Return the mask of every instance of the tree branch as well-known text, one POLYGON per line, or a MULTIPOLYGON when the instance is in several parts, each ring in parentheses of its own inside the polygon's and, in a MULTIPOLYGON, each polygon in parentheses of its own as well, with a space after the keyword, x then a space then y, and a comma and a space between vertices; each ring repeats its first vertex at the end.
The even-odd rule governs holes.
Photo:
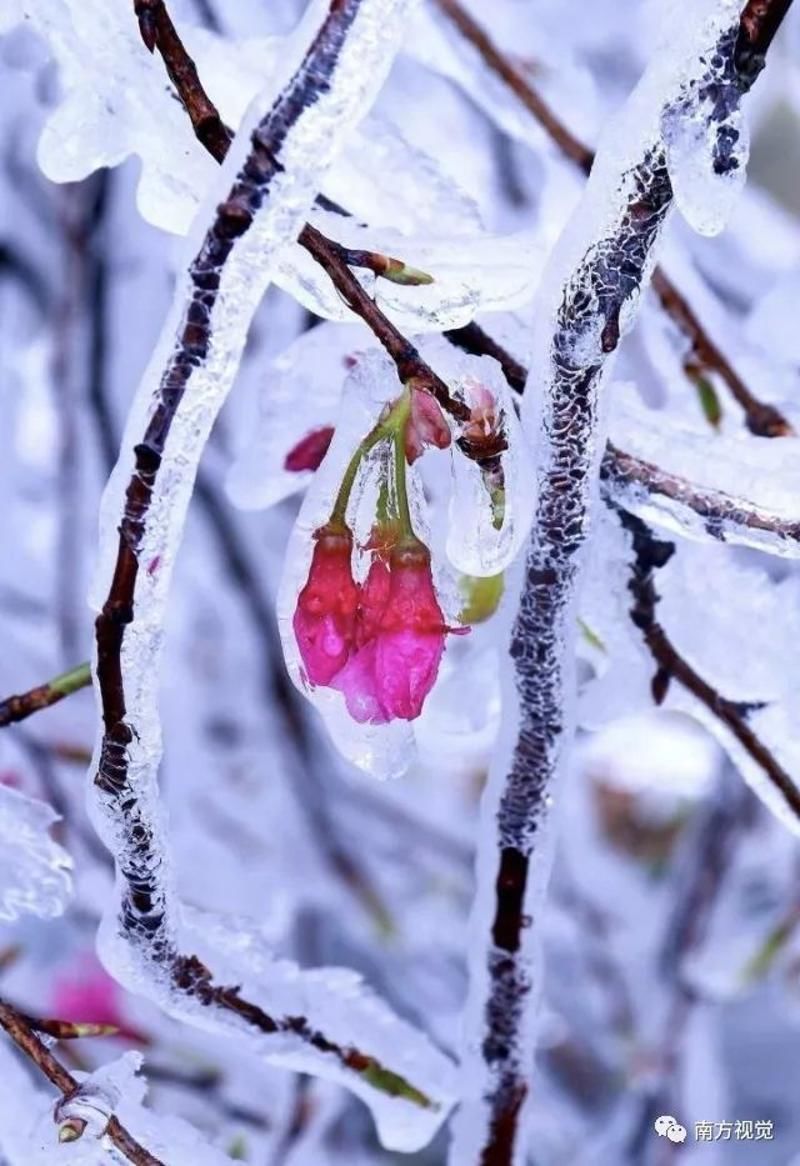
POLYGON ((90 664, 85 662, 49 681, 21 694, 13 695, 0 702, 0 728, 21 721, 38 711, 56 704, 69 695, 91 684, 91 673, 90 664))
POLYGON ((654 572, 665 565, 675 551, 674 543, 657 539, 640 519, 619 507, 615 507, 625 528, 632 537, 634 560, 629 588, 634 600, 631 610, 631 619, 640 631, 658 669, 652 681, 655 703, 661 703, 671 680, 677 681, 710 711, 728 730, 776 788, 792 813, 800 818, 800 789, 748 723, 749 706, 724 697, 706 681, 678 651, 655 615, 659 599, 654 580, 654 572))
POLYGON ((190 1018, 198 1005, 235 1019, 263 1048, 263 1036, 284 1035, 317 1052, 364 1097, 376 1091, 424 1110, 439 1111, 440 1104, 376 1058, 351 1045, 327 1039, 305 1015, 273 1016, 241 996, 239 988, 219 985, 198 957, 180 951, 173 889, 164 866, 165 841, 157 813, 157 764, 160 753, 153 671, 158 655, 167 585, 199 458, 244 346, 251 302, 256 302, 269 275, 277 255, 286 242, 291 210, 306 190, 310 204, 316 174, 294 172, 288 207, 281 207, 280 224, 267 236, 258 215, 271 209, 275 178, 283 173, 287 146, 298 133, 317 134, 319 174, 333 157, 337 127, 348 110, 354 115, 370 99, 391 58, 393 42, 385 26, 399 28, 404 6, 368 0, 333 0, 326 18, 289 85, 253 131, 250 148, 224 201, 219 205, 188 273, 188 303, 178 295, 178 329, 159 379, 143 381, 123 448, 133 445, 133 464, 120 498, 113 475, 108 504, 121 507, 116 550, 105 599, 96 620, 96 674, 103 723, 98 768, 93 784, 104 837, 117 862, 121 897, 117 937, 127 945, 159 1000, 182 998, 190 1018), (356 27, 364 60, 360 75, 343 74, 342 56, 356 27), (252 293, 232 320, 229 284, 232 280, 252 293))
POLYGON ((727 544, 756 546, 766 552, 795 558, 800 554, 800 521, 784 519, 760 508, 748 501, 700 486, 644 460, 621 450, 609 441, 601 464, 601 479, 604 495, 608 501, 620 503, 625 509, 636 511, 638 503, 651 504, 661 498, 670 504, 671 515, 680 517, 687 531, 699 524, 706 535, 727 544))
MULTIPOLYGON (((527 1113, 540 977, 535 929, 550 868, 550 805, 567 767, 574 730, 576 627, 585 548, 591 525, 604 442, 601 415, 601 388, 624 327, 631 328, 673 198, 661 128, 663 109, 686 93, 685 63, 674 56, 671 93, 665 94, 662 62, 657 85, 649 72, 613 128, 621 159, 602 155, 595 161, 584 198, 545 271, 534 311, 534 349, 524 411, 529 417, 537 479, 537 507, 524 566, 522 594, 509 638, 514 690, 504 692, 504 731, 483 799, 473 946, 474 960, 462 1072, 463 1104, 458 1114, 451 1161, 456 1166, 519 1166, 527 1157, 527 1113), (595 199, 604 207, 598 217, 595 199)), ((736 24, 715 44, 706 42, 702 22, 695 15, 685 33, 693 82, 729 90, 732 102, 747 88, 728 74, 736 24)), ((736 727, 751 749, 759 749, 740 723, 736 727)), ((719 713, 730 720, 733 711, 725 705, 719 713)), ((798 795, 789 781, 787 796, 798 795)))
MULTIPOLYGON (((758 436, 775 437, 790 435, 794 430, 777 407, 759 400, 746 385, 725 355, 708 334, 690 304, 663 270, 657 269, 651 282, 663 308, 690 342, 691 349, 684 366, 687 376, 694 381, 698 372, 708 371, 717 375, 743 410, 748 429, 758 436)), ((595 154, 579 140, 557 116, 531 84, 496 46, 488 34, 456 0, 435 0, 436 4, 477 52, 488 68, 501 78, 533 116, 563 153, 586 174, 590 174, 595 154)), ((792 0, 751 0, 742 16, 739 39, 735 51, 735 70, 742 79, 743 91, 750 87, 764 63, 764 56, 792 0)))
MULTIPOLYGON (((0 1024, 20 1051, 28 1057, 60 1092, 65 1100, 70 1100, 80 1093, 81 1085, 60 1063, 34 1032, 31 1021, 20 1013, 4 1000, 0 999, 0 1024)), ((135 1140, 116 1117, 112 1115, 104 1134, 122 1154, 135 1166, 164 1166, 160 1159, 155 1157, 135 1140)))

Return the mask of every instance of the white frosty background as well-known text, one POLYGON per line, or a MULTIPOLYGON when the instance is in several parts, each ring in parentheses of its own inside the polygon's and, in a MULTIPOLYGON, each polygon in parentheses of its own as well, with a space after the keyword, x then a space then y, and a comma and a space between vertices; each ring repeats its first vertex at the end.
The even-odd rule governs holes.
MULTIPOLYGON (((458 1048, 476 806, 497 722, 497 666, 491 622, 454 644, 416 735, 417 758, 405 778, 379 784, 339 759, 312 713, 307 726, 317 764, 300 766, 273 691, 275 594, 297 505, 279 471, 280 454, 308 429, 333 419, 349 353, 374 346, 363 325, 321 322, 348 318, 320 273, 294 248, 255 317, 243 365, 205 456, 170 599, 161 704, 166 748, 160 778, 179 890, 206 942, 215 916, 231 916, 236 934, 304 967, 352 967, 397 1013, 451 1054, 458 1048)), ((535 1089, 535 1166, 646 1163, 653 1147, 644 1100, 669 1038, 668 1011, 681 983, 700 993, 680 1053, 679 1120, 773 1120, 774 1141, 679 1148, 686 1163, 787 1165, 800 1150, 795 1081, 800 1047, 800 857, 795 839, 750 795, 689 703, 656 714, 647 708, 647 661, 631 667, 626 584, 613 524, 601 530, 587 602, 582 750, 558 813, 560 845, 546 922, 547 988, 535 1089), (732 866, 700 952, 679 969, 669 964, 671 924, 700 852, 709 815, 745 801, 732 866)), ((129 405, 166 313, 187 227, 215 172, 166 89, 159 59, 127 63, 138 36, 130 13, 130 43, 98 35, 96 67, 82 86, 58 71, 32 32, 15 27, 0 44, 0 482, 0 696, 25 690, 88 657, 93 633, 86 596, 95 562, 99 500, 129 405), (93 173, 86 140, 113 169, 93 173), (159 137, 143 129, 148 111, 162 119, 159 137), (151 84, 158 100, 130 101, 151 84)), ((89 1073, 137 1048, 145 1056, 138 1085, 130 1057, 112 1067, 127 1104, 120 1116, 172 1166, 242 1160, 258 1166, 363 1166, 400 1161, 379 1147, 367 1109, 339 1087, 266 1067, 243 1045, 185 1027, 104 979, 93 954, 98 921, 111 892, 110 864, 84 813, 84 779, 95 732, 92 697, 85 691, 0 736, 0 993, 31 1014, 103 1005, 125 1023, 121 1037, 73 1045, 76 1069, 89 1073)), ((459 359, 431 334, 478 317, 496 335, 521 346, 519 316, 581 186, 523 109, 454 44, 424 6, 376 106, 330 174, 324 190, 371 224, 366 243, 439 273, 434 291, 378 286, 379 302, 442 363, 459 359)), ((757 394, 800 419, 800 342, 798 338, 800 27, 796 12, 750 105, 753 141, 750 183, 725 233, 709 241, 674 223, 665 258, 757 394)), ((693 543, 663 577, 664 609, 682 645, 732 698, 775 701, 763 716, 798 773, 798 572, 793 562, 693 543)), ((576 132, 592 143, 647 61, 658 4, 634 0, 479 0, 471 6, 576 132)), ((725 485, 797 514, 796 460, 770 452, 742 453, 742 418, 724 395, 721 434, 709 436, 670 328, 651 304, 618 362, 612 430, 700 482, 717 448, 725 485)), ((299 3, 176 3, 170 7, 225 118, 235 124, 300 13, 299 3)), ((51 1144, 47 1093, 0 1041, 0 1163, 89 1162, 51 1144)), ((407 1162, 443 1163, 444 1138, 407 1162)), ((39 7, 59 20, 56 0, 39 7)))

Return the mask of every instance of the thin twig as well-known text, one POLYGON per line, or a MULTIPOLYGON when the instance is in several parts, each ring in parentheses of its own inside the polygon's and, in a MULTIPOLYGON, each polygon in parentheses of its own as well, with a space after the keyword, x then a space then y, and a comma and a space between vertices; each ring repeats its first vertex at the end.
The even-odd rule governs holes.
POLYGON ((57 703, 69 695, 83 688, 90 686, 92 681, 90 665, 86 662, 79 665, 45 683, 23 693, 11 696, 0 702, 0 728, 23 720, 34 713, 57 703))
MULTIPOLYGON (((792 434, 793 428, 777 407, 759 400, 746 385, 726 356, 710 337, 688 301, 663 270, 657 268, 652 282, 663 308, 691 343, 691 350, 686 362, 686 371, 692 380, 702 370, 713 372, 723 381, 731 395, 743 409, 748 430, 759 436, 776 437, 792 434)), ((456 0, 435 0, 436 4, 477 52, 488 67, 503 80, 566 156, 586 174, 590 173, 595 154, 571 132, 523 75, 496 46, 489 35, 456 0)), ((751 85, 764 63, 764 55, 792 0, 751 0, 742 16, 740 38, 735 51, 737 71, 747 86, 751 85)))
POLYGON ((413 379, 416 386, 430 393, 445 410, 457 420, 469 420, 470 408, 451 396, 448 386, 422 359, 418 351, 377 306, 353 275, 338 250, 338 245, 330 241, 315 228, 307 224, 298 240, 324 268, 349 307, 367 324, 395 364, 399 379, 405 383, 413 379))
MULTIPOLYGON (((19 1049, 28 1057, 60 1092, 66 1101, 80 1094, 81 1085, 60 1063, 35 1033, 30 1021, 4 1000, 0 999, 0 1025, 19 1049)), ((137 1166, 165 1166, 162 1162, 137 1142, 116 1117, 112 1114, 104 1134, 126 1158, 137 1166)))
POLYGON ((793 813, 800 819, 800 790, 786 770, 753 730, 748 721, 752 706, 726 698, 704 679, 680 653, 657 618, 656 611, 659 597, 655 584, 655 572, 667 563, 675 551, 674 543, 656 538, 642 520, 619 507, 615 507, 622 523, 631 536, 634 558, 629 589, 633 597, 631 618, 640 632, 658 668, 652 682, 653 694, 657 703, 661 703, 672 680, 678 682, 714 715, 728 730, 748 755, 763 771, 793 813))
POLYGON ((800 520, 788 520, 764 510, 745 500, 695 484, 654 464, 624 451, 608 442, 601 467, 601 478, 605 495, 613 501, 620 501, 627 509, 631 509, 631 494, 636 491, 653 498, 663 498, 702 522, 705 533, 721 542, 752 544, 764 535, 763 549, 800 553, 800 520))
POLYGON ((218 162, 224 160, 232 136, 223 122, 218 110, 201 85, 194 62, 183 46, 163 0, 134 0, 134 8, 143 42, 151 53, 157 47, 163 59, 170 77, 190 117, 195 134, 199 140, 218 162))

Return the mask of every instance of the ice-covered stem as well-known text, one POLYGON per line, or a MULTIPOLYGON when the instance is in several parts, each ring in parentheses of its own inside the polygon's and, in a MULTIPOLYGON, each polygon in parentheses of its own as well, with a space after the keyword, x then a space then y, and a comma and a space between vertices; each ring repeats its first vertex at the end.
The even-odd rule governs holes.
POLYGON ((528 396, 541 398, 541 412, 533 432, 539 498, 525 564, 521 603, 512 627, 510 649, 514 685, 503 703, 508 745, 496 759, 482 805, 474 943, 478 961, 474 968, 463 1074, 464 1101, 457 1122, 452 1163, 476 1166, 519 1166, 526 1158, 525 1110, 534 1055, 533 1029, 538 999, 538 933, 532 925, 540 910, 537 900, 549 874, 548 820, 551 798, 564 769, 573 732, 576 606, 584 546, 588 532, 602 446, 598 396, 604 373, 620 338, 620 312, 641 287, 652 250, 672 201, 664 156, 650 139, 641 162, 619 174, 609 166, 597 166, 571 230, 580 246, 553 257, 543 283, 548 297, 557 289, 555 310, 547 300, 539 306, 532 368, 539 382, 528 396), (615 222, 595 240, 593 202, 600 180, 619 192, 615 222))
POLYGON ((134 0, 134 8, 143 41, 151 53, 157 48, 163 59, 170 77, 189 115, 197 138, 220 163, 227 153, 232 136, 222 119, 217 108, 207 95, 200 81, 195 64, 185 48, 170 17, 164 0, 134 0))
POLYGON ((785 519, 755 506, 749 501, 698 485, 618 448, 609 442, 606 447, 601 467, 601 488, 605 498, 632 512, 663 502, 664 509, 689 533, 696 531, 730 545, 756 546, 767 553, 789 558, 800 557, 800 521, 785 519))
POLYGON ((0 727, 21 721, 38 711, 56 704, 67 696, 91 684, 92 679, 90 664, 86 662, 75 667, 45 683, 37 686, 24 693, 10 696, 0 702, 0 727))
MULTIPOLYGON (((190 118, 196 137, 220 164, 226 156, 234 135, 224 123, 218 110, 204 88, 193 60, 186 49, 170 17, 164 0, 134 0, 134 12, 138 19, 142 40, 150 52, 158 49, 178 95, 190 118)), ((415 286, 433 282, 432 277, 399 259, 376 252, 349 248, 327 239, 329 246, 347 266, 364 268, 394 283, 415 286)), ((298 237, 302 243, 305 232, 311 228, 306 224, 298 237)), ((325 255, 314 256, 324 267, 325 255)), ((351 274, 352 283, 358 284, 351 274)))
POLYGON ((97 589, 106 595, 96 622, 96 678, 103 724, 91 797, 94 819, 118 866, 119 910, 106 919, 107 950, 158 1001, 184 1000, 184 1012, 206 1025, 214 1014, 264 1048, 264 1037, 278 1036, 281 1050, 294 1042, 320 1054, 319 1070, 351 1081, 361 1094, 378 1092, 427 1110, 438 1105, 403 1076, 357 1048, 329 1039, 304 1015, 273 1016, 243 998, 237 988, 215 984, 207 967, 178 947, 178 912, 158 805, 157 772, 161 750, 156 694, 167 591, 200 456, 244 350, 248 325, 283 248, 297 233, 344 130, 363 113, 383 80, 397 46, 409 4, 404 0, 334 0, 304 59, 271 109, 258 121, 236 160, 231 158, 229 192, 216 209, 176 299, 160 345, 140 387, 123 442, 123 451, 104 498, 105 529, 97 589))
POLYGON ((728 699, 711 686, 677 650, 657 617, 658 594, 655 583, 655 572, 669 561, 675 550, 674 543, 656 538, 642 520, 621 508, 615 506, 621 522, 631 536, 634 559, 629 587, 633 600, 630 617, 641 633, 657 667, 652 683, 653 697, 660 704, 671 681, 679 683, 707 708, 727 729, 750 758, 758 764, 790 811, 800 819, 800 788, 750 726, 747 720, 754 706, 728 699))
MULTIPOLYGON (((17 1047, 47 1078, 61 1092, 63 1099, 70 1099, 80 1092, 80 1083, 65 1069, 35 1032, 30 1021, 7 1002, 0 998, 0 1025, 17 1047)), ((137 1166, 165 1166, 162 1162, 138 1143, 113 1114, 105 1131, 105 1135, 119 1152, 137 1166)))
MULTIPOLYGON (((717 375, 743 410, 748 429, 758 436, 777 437, 792 434, 792 427, 780 411, 773 405, 760 401, 746 385, 724 353, 709 335, 687 300, 669 277, 660 268, 654 274, 652 283, 663 308, 692 345, 690 356, 700 366, 717 375)), ((588 176, 594 161, 594 153, 569 130, 529 81, 494 43, 486 30, 479 25, 457 0, 434 0, 437 5, 495 74, 500 77, 533 116, 563 153, 588 176)), ((743 13, 733 61, 735 72, 741 80, 741 92, 747 91, 763 66, 766 52, 792 0, 750 0, 743 13)), ((463 339, 469 343, 470 337, 460 328, 463 339)))
POLYGON ((471 415, 469 407, 451 396, 448 386, 424 361, 416 348, 384 314, 360 284, 354 279, 339 251, 338 244, 333 243, 313 227, 309 227, 298 240, 324 268, 349 307, 366 323, 395 364, 399 378, 404 384, 413 379, 419 389, 429 392, 446 412, 456 420, 467 421, 471 415))
POLYGON ((462 1070, 461 1108, 456 1119, 452 1162, 458 1166, 520 1166, 527 1158, 527 1102, 533 1065, 535 1023, 540 985, 537 923, 550 867, 550 805, 568 765, 574 730, 576 631, 584 552, 596 501, 604 439, 600 391, 623 330, 631 327, 654 262, 654 250, 674 199, 662 134, 663 113, 684 95, 687 84, 707 81, 710 60, 733 48, 721 33, 709 44, 708 6, 688 17, 667 63, 656 60, 607 134, 579 208, 550 259, 535 306, 533 352, 525 406, 537 479, 537 505, 523 571, 520 603, 510 632, 510 667, 504 694, 504 728, 482 803, 470 992, 462 1070))
MULTIPOLYGON (((766 553, 789 558, 800 557, 800 521, 787 519, 763 509, 747 499, 730 495, 699 485, 633 455, 608 442, 601 462, 601 490, 605 498, 635 512, 663 500, 664 506, 689 534, 695 532, 731 545, 757 546, 766 553)), ((528 369, 476 323, 444 333, 451 343, 475 355, 489 355, 497 360, 509 385, 518 392, 523 392, 528 369)))

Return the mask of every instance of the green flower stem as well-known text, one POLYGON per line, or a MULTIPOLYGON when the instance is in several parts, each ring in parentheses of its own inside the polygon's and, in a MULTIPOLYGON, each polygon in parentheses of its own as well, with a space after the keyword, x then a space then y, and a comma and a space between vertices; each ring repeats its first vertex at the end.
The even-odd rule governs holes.
MULTIPOLYGON (((357 447, 345 470, 330 517, 329 525, 341 527, 346 526, 346 513, 353 487, 363 460, 370 451, 383 440, 392 440, 395 444, 396 451, 395 482, 399 515, 403 532, 413 534, 405 484, 405 457, 404 446, 405 428, 410 412, 410 393, 405 386, 404 391, 391 408, 387 415, 383 417, 357 447)), ((382 494, 384 512, 386 509, 386 500, 382 494)))
POLYGON ((11 696, 0 702, 0 727, 23 720, 41 709, 51 706, 71 694, 91 684, 91 675, 90 664, 86 662, 25 693, 11 696))
POLYGON ((411 403, 410 392, 406 390, 393 411, 397 416, 393 432, 394 448, 394 473, 395 497, 398 513, 399 528, 402 536, 415 538, 408 500, 406 470, 405 439, 406 424, 410 414, 411 403))

